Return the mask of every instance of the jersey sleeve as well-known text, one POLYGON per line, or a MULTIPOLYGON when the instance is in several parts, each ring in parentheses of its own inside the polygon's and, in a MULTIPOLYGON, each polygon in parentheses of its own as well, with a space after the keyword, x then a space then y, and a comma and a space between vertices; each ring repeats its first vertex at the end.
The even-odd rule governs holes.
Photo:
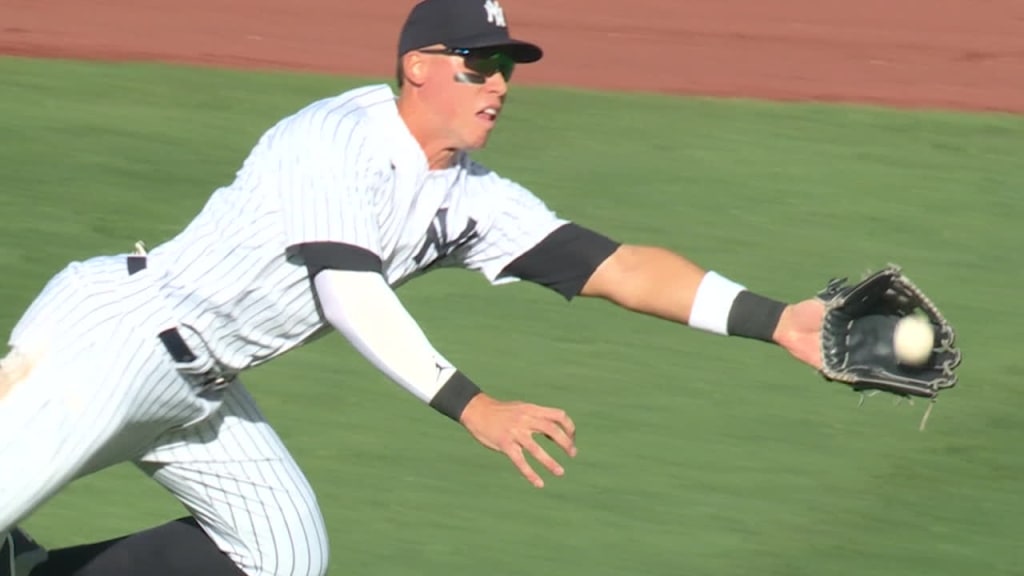
POLYGON ((485 223, 479 235, 461 251, 461 266, 480 272, 494 285, 526 281, 548 288, 570 300, 577 296, 593 272, 621 245, 616 241, 561 217, 544 202, 523 186, 492 173, 487 173, 478 194, 474 197, 481 222, 485 223))
POLYGON ((522 278, 502 273, 508 265, 560 227, 568 223, 531 192, 517 183, 490 172, 480 184, 480 193, 473 198, 474 216, 482 225, 474 239, 457 254, 460 266, 482 273, 490 283, 497 285, 518 281, 522 278))
POLYGON ((286 255, 290 262, 311 268, 311 275, 325 268, 348 270, 381 271, 381 245, 376 203, 378 174, 373 146, 362 127, 356 122, 345 119, 315 125, 315 118, 308 122, 306 137, 292 134, 293 151, 285 156, 280 176, 280 203, 284 219, 286 255))

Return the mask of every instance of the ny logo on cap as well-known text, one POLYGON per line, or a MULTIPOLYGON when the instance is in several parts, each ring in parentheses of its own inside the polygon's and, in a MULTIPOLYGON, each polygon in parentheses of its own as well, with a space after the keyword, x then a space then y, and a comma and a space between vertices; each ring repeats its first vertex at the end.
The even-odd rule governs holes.
POLYGON ((506 27, 506 22, 502 7, 497 0, 485 0, 484 7, 487 13, 488 22, 500 27, 506 27))

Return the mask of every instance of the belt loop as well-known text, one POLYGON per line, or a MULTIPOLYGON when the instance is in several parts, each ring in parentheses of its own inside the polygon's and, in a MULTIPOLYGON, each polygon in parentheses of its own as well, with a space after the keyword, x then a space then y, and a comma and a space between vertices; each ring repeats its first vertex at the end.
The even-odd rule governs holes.
POLYGON ((147 260, 146 256, 131 255, 127 257, 127 268, 129 275, 133 275, 147 267, 147 260))
POLYGON ((146 268, 147 264, 146 251, 143 241, 139 241, 135 244, 133 253, 127 257, 127 267, 129 275, 132 275, 146 268))

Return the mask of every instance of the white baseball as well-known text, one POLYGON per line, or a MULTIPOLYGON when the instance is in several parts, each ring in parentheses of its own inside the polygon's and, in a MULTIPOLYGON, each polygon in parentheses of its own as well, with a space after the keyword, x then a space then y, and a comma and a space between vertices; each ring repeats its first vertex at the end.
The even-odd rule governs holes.
POLYGON ((902 363, 908 365, 920 365, 926 362, 931 355, 933 349, 935 336, 934 329, 928 320, 920 316, 912 315, 901 319, 897 324, 894 331, 893 340, 894 349, 897 359, 902 363))

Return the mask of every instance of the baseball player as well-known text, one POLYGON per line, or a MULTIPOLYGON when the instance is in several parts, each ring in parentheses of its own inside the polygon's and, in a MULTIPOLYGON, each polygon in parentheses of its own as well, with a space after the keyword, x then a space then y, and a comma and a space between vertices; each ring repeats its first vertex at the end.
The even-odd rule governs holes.
MULTIPOLYGON (((49 551, 31 574, 96 574, 300 576, 325 574, 329 543, 314 491, 243 385, 241 374, 330 332, 340 333, 374 366, 429 407, 463 426, 482 446, 503 453, 534 487, 545 485, 527 455, 558 477, 564 468, 533 439, 540 433, 573 457, 575 425, 564 410, 492 397, 432 345, 393 290, 432 269, 458 267, 478 272, 494 284, 529 280, 567 298, 599 297, 631 310, 710 332, 771 342, 812 367, 820 367, 821 304, 812 299, 791 305, 759 295, 666 249, 621 243, 556 214, 530 191, 473 160, 468 153, 483 147, 502 113, 515 66, 542 59, 539 46, 509 37, 507 16, 497 0, 423 0, 412 9, 399 35, 398 96, 386 85, 368 85, 313 103, 278 122, 261 136, 229 185, 217 189, 197 217, 177 236, 154 248, 72 262, 52 278, 14 327, 0 371, 0 461, 9 466, 0 477, 0 532, 25 537, 15 526, 71 481, 128 460, 177 497, 192 516, 144 532, 101 543, 49 551)), ((15 560, 24 551, 15 543, 5 548, 15 560)))

